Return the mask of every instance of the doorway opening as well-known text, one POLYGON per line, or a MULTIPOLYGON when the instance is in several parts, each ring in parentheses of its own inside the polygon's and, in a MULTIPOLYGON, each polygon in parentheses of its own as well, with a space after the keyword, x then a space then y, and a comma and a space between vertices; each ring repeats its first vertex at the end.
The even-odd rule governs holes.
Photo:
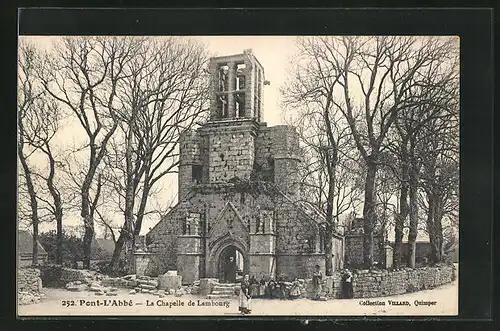
POLYGON ((220 282, 225 283, 234 283, 242 280, 245 264, 244 257, 241 251, 237 247, 230 245, 222 250, 219 257, 218 270, 218 277, 220 282))

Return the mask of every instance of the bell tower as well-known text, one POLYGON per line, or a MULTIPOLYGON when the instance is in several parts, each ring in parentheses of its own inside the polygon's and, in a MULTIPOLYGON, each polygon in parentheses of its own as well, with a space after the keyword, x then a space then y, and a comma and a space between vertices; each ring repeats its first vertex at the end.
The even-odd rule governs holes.
POLYGON ((211 85, 210 97, 211 103, 211 108, 210 121, 244 118, 249 119, 254 119, 258 122, 261 122, 263 117, 263 104, 262 100, 264 80, 264 70, 262 66, 253 54, 251 50, 246 50, 241 54, 212 58, 210 63, 211 85))
POLYGON ((250 50, 246 50, 241 54, 211 58, 209 66, 211 82, 210 89, 210 119, 198 131, 206 147, 206 154, 203 162, 207 167, 207 183, 226 182, 236 177, 242 179, 249 179, 254 166, 256 138, 259 133, 260 125, 263 115, 263 100, 264 70, 262 66, 250 50))

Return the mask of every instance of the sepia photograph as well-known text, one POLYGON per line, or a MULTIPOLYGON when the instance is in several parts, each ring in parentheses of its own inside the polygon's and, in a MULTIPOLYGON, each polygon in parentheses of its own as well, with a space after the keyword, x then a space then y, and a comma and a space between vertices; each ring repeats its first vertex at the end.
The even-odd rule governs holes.
POLYGON ((360 35, 250 36, 181 36, 19 36, 17 98, 17 316, 213 316, 222 317, 289 316, 458 316, 460 133, 460 38, 456 36, 360 35))

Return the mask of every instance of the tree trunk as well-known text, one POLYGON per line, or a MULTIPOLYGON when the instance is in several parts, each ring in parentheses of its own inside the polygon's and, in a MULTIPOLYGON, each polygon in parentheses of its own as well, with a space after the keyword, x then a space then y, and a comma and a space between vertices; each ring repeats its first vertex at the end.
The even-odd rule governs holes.
POLYGON ((92 247, 92 242, 94 235, 94 223, 93 218, 90 212, 89 191, 84 182, 83 188, 81 193, 82 197, 82 201, 81 206, 82 207, 81 214, 83 221, 85 230, 83 240, 83 255, 84 253, 83 262, 83 266, 86 270, 90 268, 91 253, 92 247))
POLYGON ((399 200, 399 212, 396 217, 395 224, 395 237, 394 252, 393 263, 395 268, 399 268, 401 264, 402 255, 404 223, 407 217, 409 212, 408 201, 408 159, 405 146, 403 147, 401 153, 401 186, 399 200))
POLYGON ((120 257, 124 244, 128 241, 127 237, 129 237, 125 234, 123 234, 127 231, 123 226, 122 229, 118 238, 116 242, 111 261, 108 268, 110 273, 112 273, 116 272, 117 263, 120 257))
POLYGON ((410 223, 408 239, 409 250, 408 257, 408 266, 411 268, 415 268, 416 252, 416 240, 418 232, 418 200, 417 202, 418 194, 418 168, 414 156, 411 160, 409 178, 409 198, 410 208, 409 213, 410 219, 410 223))
POLYGON ((35 221, 33 223, 32 229, 33 227, 33 241, 32 260, 32 264, 33 266, 37 266, 39 264, 38 257, 38 235, 39 237, 38 228, 38 223, 39 222, 35 221))
POLYGON ((325 264, 325 276, 333 276, 333 231, 334 227, 333 220, 333 209, 334 187, 334 182, 333 173, 330 173, 330 177, 328 194, 327 199, 326 222, 325 241, 324 248, 325 264))
POLYGON ((56 263, 60 265, 64 264, 63 263, 63 235, 62 216, 62 212, 59 217, 59 214, 56 218, 56 263))
POLYGON ((151 187, 151 185, 149 182, 149 175, 146 175, 145 178, 143 190, 140 203, 137 214, 136 216, 137 216, 134 228, 133 235, 133 239, 136 236, 140 235, 141 230, 142 226, 143 217, 145 212, 148 198, 151 187))
POLYGON ((19 158, 24 172, 28 193, 30 198, 31 218, 33 234, 32 240, 33 244, 32 251, 32 265, 38 265, 38 226, 39 222, 38 215, 38 202, 31 175, 31 171, 28 164, 23 152, 22 147, 22 138, 20 138, 21 141, 19 142, 18 151, 19 158))
POLYGON ((431 246, 431 263, 437 263, 440 258, 439 249, 439 245, 437 241, 436 234, 436 228, 434 223, 435 219, 436 207, 436 200, 433 194, 428 193, 428 205, 427 224, 426 224, 430 242, 431 246))
POLYGON ((125 206, 124 211, 124 224, 121 229, 119 237, 115 244, 113 255, 109 267, 109 272, 114 272, 116 267, 116 262, 119 260, 124 244, 128 242, 133 238, 134 226, 134 211, 136 191, 134 165, 133 167, 132 155, 133 133, 135 129, 135 119, 139 106, 134 106, 132 112, 127 133, 125 156, 126 166, 125 206))
POLYGON ((325 250, 324 254, 325 258, 325 275, 328 276, 332 276, 334 271, 333 264, 333 226, 327 223, 326 227, 325 236, 324 241, 325 239, 325 250))
POLYGON ((61 197, 54 184, 55 168, 55 161, 50 150, 50 146, 46 142, 44 152, 46 153, 49 159, 49 175, 46 180, 48 188, 53 200, 54 204, 54 215, 56 222, 56 263, 62 266, 63 262, 63 225, 62 227, 63 210, 61 197))
POLYGON ((442 221, 443 213, 442 209, 441 200, 438 200, 437 203, 436 207, 436 211, 434 214, 434 221, 435 235, 436 257, 436 263, 438 263, 443 261, 443 254, 442 250, 443 242, 443 236, 442 221))
POLYGON ((363 250, 363 257, 365 268, 372 268, 374 261, 374 226, 376 217, 375 212, 375 183, 377 168, 374 157, 370 156, 366 163, 367 163, 367 171, 365 184, 364 205, 363 211, 364 225, 363 250))
POLYGON ((89 269, 90 267, 92 245, 92 241, 94 236, 94 228, 89 216, 84 222, 85 224, 85 229, 83 241, 83 254, 84 252, 83 265, 84 269, 89 269))

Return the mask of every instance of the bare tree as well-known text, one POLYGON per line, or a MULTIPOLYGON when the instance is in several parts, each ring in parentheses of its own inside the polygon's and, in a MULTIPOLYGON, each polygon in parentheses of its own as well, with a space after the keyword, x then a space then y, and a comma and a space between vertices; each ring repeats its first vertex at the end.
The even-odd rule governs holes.
MULTIPOLYGON (((394 227, 394 223, 397 207, 393 204, 393 200, 399 188, 399 183, 391 168, 387 166, 381 166, 376 181, 376 207, 377 215, 381 215, 377 219, 377 223, 374 227, 374 235, 378 239, 376 242, 378 246, 380 255, 378 259, 381 263, 385 258, 384 246, 387 244, 390 230, 394 227)), ((394 162, 394 157, 390 154, 385 152, 381 157, 381 161, 385 164, 390 164, 394 162)))
POLYGON ((110 146, 112 151, 107 159, 108 169, 112 170, 113 183, 120 201, 119 206, 124 215, 124 221, 117 240, 110 268, 113 268, 125 243, 135 239, 140 233, 144 216, 147 212, 148 202, 156 183, 165 176, 177 171, 178 159, 178 139, 181 132, 192 127, 205 113, 207 96, 208 80, 204 69, 208 57, 201 45, 187 39, 171 37, 160 39, 142 39, 138 52, 125 68, 128 77, 119 85, 118 95, 121 105, 119 129, 110 146))
POLYGON ((386 36, 362 37, 348 37, 315 37, 307 38, 311 50, 310 61, 312 67, 310 75, 320 81, 324 79, 332 79, 338 83, 338 88, 334 89, 332 104, 343 116, 347 122, 354 142, 366 166, 363 215, 364 221, 364 260, 366 268, 373 266, 374 227, 376 223, 375 204, 375 187, 377 171, 380 164, 380 154, 389 130, 397 118, 398 113, 414 105, 432 101, 410 96, 407 92, 425 83, 420 73, 427 70, 434 65, 437 60, 446 55, 447 50, 446 43, 438 38, 386 36))
POLYGON ((287 111, 296 111, 295 115, 287 120, 297 129, 305 150, 306 158, 302 185, 305 186, 305 201, 319 209, 325 215, 325 241, 324 245, 325 259, 325 275, 333 275, 333 238, 334 232, 339 226, 339 217, 355 205, 355 196, 356 188, 351 176, 353 163, 348 154, 351 149, 347 124, 341 120, 338 109, 334 107, 334 90, 340 86, 338 76, 323 72, 323 65, 322 48, 317 46, 314 39, 298 39, 298 46, 299 50, 291 76, 281 91, 284 100, 283 105, 287 111))
MULTIPOLYGON (((19 175, 19 179, 24 180, 26 191, 24 192, 29 198, 30 209, 29 214, 33 238, 32 265, 38 265, 38 246, 39 224, 41 220, 39 202, 40 197, 36 187, 37 173, 33 166, 29 164, 29 160, 34 157, 40 149, 47 154, 47 146, 57 130, 57 114, 52 113, 52 109, 45 99, 44 93, 36 79, 36 72, 41 65, 40 56, 34 45, 21 41, 19 45, 19 51, 18 66, 19 70, 18 81, 18 117, 17 121, 18 129, 18 140, 17 147, 18 157, 23 173, 19 175)), ((49 174, 50 180, 46 184, 53 184, 53 173, 49 174)), ((49 189, 54 189, 54 185, 49 185, 49 189)), ((48 155, 52 156, 49 149, 48 155)), ((17 195, 19 200, 21 195, 17 195)))
POLYGON ((400 111, 395 121, 394 130, 397 134, 396 138, 386 142, 387 147, 398 157, 398 168, 395 172, 401 184, 400 195, 400 210, 396 218, 395 235, 395 265, 400 265, 404 221, 409 215, 409 232, 408 237, 409 251, 407 264, 411 267, 415 267, 415 255, 418 221, 418 198, 419 194, 421 165, 420 144, 427 144, 427 140, 422 137, 425 126, 431 121, 449 118, 450 108, 456 107, 458 87, 458 52, 456 40, 449 39, 441 45, 447 51, 445 55, 435 59, 432 65, 419 71, 419 83, 406 92, 408 98, 422 101, 400 111))
POLYGON ((425 198, 421 200, 421 206, 427 211, 426 228, 429 235, 432 250, 431 255, 432 262, 436 263, 443 261, 443 218, 448 217, 452 220, 458 220, 459 165, 458 136, 458 100, 453 108, 450 109, 449 116, 445 117, 437 118, 427 123, 423 131, 421 148, 420 152, 422 165, 421 183, 424 193, 425 198))
POLYGON ((84 267, 89 269, 92 240, 94 235, 94 217, 95 209, 93 203, 99 195, 100 189, 99 177, 96 178, 99 166, 107 151, 106 147, 117 128, 119 123, 117 111, 120 106, 116 99, 119 83, 126 78, 125 67, 137 50, 137 43, 134 38, 116 37, 65 37, 56 45, 54 54, 47 54, 51 59, 50 63, 40 76, 47 93, 64 107, 71 111, 85 135, 87 140, 82 149, 87 161, 82 171, 83 180, 79 183, 80 199, 80 212, 85 229, 84 240, 84 267), (92 185, 96 185, 94 197, 90 197, 92 185))

